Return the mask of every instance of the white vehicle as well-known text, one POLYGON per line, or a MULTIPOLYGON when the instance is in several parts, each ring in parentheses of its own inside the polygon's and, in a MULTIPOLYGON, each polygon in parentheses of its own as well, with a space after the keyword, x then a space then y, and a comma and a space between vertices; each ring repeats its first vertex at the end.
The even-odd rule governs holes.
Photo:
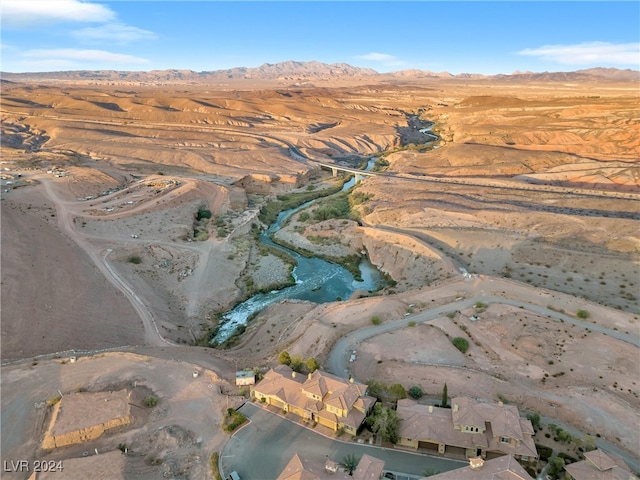
POLYGON ((236 471, 232 471, 227 478, 227 480, 241 480, 239 475, 238 475, 236 471))

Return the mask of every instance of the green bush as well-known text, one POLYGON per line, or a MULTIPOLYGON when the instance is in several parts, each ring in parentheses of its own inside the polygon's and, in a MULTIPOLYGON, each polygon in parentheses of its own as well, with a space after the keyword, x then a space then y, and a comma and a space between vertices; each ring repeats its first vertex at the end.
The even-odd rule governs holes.
POLYGON ((465 354, 469 347, 469 345, 468 341, 464 338, 460 337, 455 337, 452 341, 453 345, 461 352, 465 354))
POLYGON ((405 389, 402 385, 397 383, 390 386, 388 390, 390 394, 394 396, 397 399, 403 399, 407 397, 407 394, 405 389))
POLYGON ((423 390, 418 386, 413 386, 409 388, 408 392, 409 396, 416 400, 422 397, 423 395, 423 390))
POLYGON ((319 362, 313 357, 311 357, 306 360, 305 364, 307 369, 309 373, 313 373, 314 372, 320 367, 319 362))
POLYGON ((159 401, 158 398, 152 395, 150 395, 145 398, 143 402, 146 407, 151 408, 156 407, 159 401))
POLYGON ((290 365, 291 363, 291 355, 285 350, 283 350, 278 357, 278 363, 281 365, 290 365))
POLYGON ((230 410, 233 410, 231 414, 227 416, 225 423, 224 429, 228 432, 232 432, 247 421, 247 417, 243 414, 230 408, 230 410))
POLYGON ((539 414, 534 412, 535 413, 531 413, 527 414, 526 418, 529 419, 534 429, 538 429, 540 425, 540 421, 541 419, 539 414))
POLYGON ((381 320, 379 316, 375 316, 371 317, 371 323, 374 325, 379 325, 381 322, 381 320))
POLYGON ((586 310, 582 309, 578 309, 576 313, 576 316, 581 319, 586 319, 590 317, 590 313, 586 310))
POLYGON ((142 260, 140 256, 136 255, 132 255, 128 257, 127 261, 134 264, 138 264, 142 263, 142 260))
POLYGON ((298 355, 294 355, 291 357, 291 361, 289 365, 293 371, 298 372, 300 372, 304 364, 304 360, 302 356, 298 355))
POLYGON ((197 213, 196 218, 199 221, 203 219, 209 219, 213 216, 210 210, 202 208, 200 208, 197 213))

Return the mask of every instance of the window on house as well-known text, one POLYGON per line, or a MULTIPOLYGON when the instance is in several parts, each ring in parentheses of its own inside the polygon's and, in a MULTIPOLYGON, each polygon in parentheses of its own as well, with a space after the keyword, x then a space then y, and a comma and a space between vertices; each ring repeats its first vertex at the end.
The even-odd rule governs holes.
POLYGON ((501 443, 510 443, 510 438, 508 437, 501 437, 500 439, 501 443))

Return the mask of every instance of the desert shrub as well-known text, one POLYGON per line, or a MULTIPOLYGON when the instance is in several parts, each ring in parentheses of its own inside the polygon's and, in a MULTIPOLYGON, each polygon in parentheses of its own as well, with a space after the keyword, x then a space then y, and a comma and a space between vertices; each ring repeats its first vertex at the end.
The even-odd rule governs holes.
POLYGON ((409 388, 408 392, 409 396, 416 400, 422 397, 423 395, 423 390, 418 386, 413 386, 409 388))
POLYGON ((129 262, 135 264, 140 264, 142 261, 141 257, 137 255, 130 255, 127 260, 129 262))
POLYGON ((47 405, 51 407, 57 404, 62 398, 60 395, 55 395, 57 396, 53 396, 47 399, 47 405))
POLYGON ((391 385, 388 390, 390 394, 391 394, 397 399, 403 399, 407 397, 407 394, 405 389, 401 384, 397 383, 392 385, 391 385))
POLYGON ((468 341, 464 338, 460 337, 456 337, 452 339, 452 340, 453 345, 461 352, 465 354, 469 347, 469 345, 468 341))
POLYGON ((379 316, 375 316, 371 317, 371 323, 374 325, 379 325, 381 322, 381 320, 379 316))
POLYGON ((576 316, 581 319, 585 319, 589 318, 590 314, 587 310, 582 309, 578 309, 576 313, 576 316))
POLYGON ((151 408, 156 407, 159 401, 158 398, 152 395, 150 395, 145 398, 143 402, 146 407, 151 408))
POLYGON ((370 380, 367 384, 368 386, 367 391, 367 395, 374 397, 381 401, 383 400, 386 389, 386 385, 379 381, 374 380, 370 380))
POLYGON ((209 219, 213 216, 210 210, 202 208, 200 208, 197 213, 196 218, 199 221, 203 219, 209 219))

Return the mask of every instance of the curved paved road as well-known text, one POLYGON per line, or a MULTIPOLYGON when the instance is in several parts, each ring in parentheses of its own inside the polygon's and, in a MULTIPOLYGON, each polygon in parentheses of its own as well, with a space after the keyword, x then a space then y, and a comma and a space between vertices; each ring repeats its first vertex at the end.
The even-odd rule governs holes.
POLYGON ((336 375, 348 377, 348 353, 358 343, 369 338, 398 329, 407 327, 410 322, 422 323, 434 320, 451 311, 469 308, 478 302, 482 302, 486 304, 495 303, 521 307, 530 311, 560 320, 582 328, 601 333, 636 346, 640 348, 640 336, 613 330, 537 305, 521 301, 494 296, 477 296, 430 309, 413 315, 379 325, 362 328, 352 332, 338 341, 333 348, 328 359, 327 369, 336 375))

